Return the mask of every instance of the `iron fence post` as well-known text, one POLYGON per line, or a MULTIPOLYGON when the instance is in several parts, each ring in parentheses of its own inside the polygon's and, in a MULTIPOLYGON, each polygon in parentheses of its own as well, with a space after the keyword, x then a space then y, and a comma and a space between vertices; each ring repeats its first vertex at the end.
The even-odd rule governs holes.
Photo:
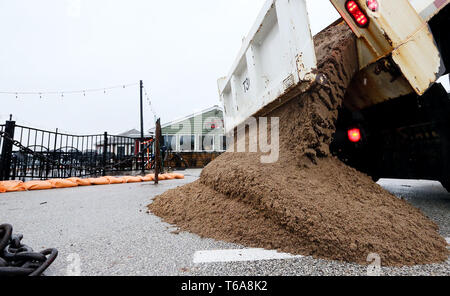
MULTIPOLYGON (((10 176, 11 165, 12 155, 13 144, 10 140, 4 139, 2 149, 0 161, 0 180, 9 180, 10 176)), ((6 121, 5 128, 4 132, 5 132, 8 137, 13 138, 14 138, 15 125, 15 121, 6 121)))
MULTIPOLYGON (((104 168, 105 166, 106 166, 107 162, 108 138, 108 134, 106 131, 104 134, 103 152, 103 157, 102 164, 104 168)), ((105 168, 102 171, 102 175, 105 176, 106 174, 106 170, 105 168)))

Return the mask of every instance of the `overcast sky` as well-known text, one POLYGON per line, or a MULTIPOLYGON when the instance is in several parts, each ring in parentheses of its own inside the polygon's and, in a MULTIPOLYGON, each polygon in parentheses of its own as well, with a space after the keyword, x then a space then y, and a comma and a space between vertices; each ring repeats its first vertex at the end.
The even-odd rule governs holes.
MULTIPOLYGON (((251 27, 265 0, 180 0, 164 1, 142 0, 0 0, 0 35, 2 39, 0 49, 0 91, 64 91, 100 88, 137 82, 142 79, 158 115, 166 122, 219 103, 216 79, 228 73, 239 49, 243 38, 251 27)), ((37 95, 0 95, 0 122, 5 121, 10 113, 21 124, 48 129, 58 128, 64 131, 75 133, 101 133, 105 131, 116 133, 139 127, 139 86, 84 95, 44 95, 42 99, 37 95)), ((328 0, 312 0, 308 2, 313 35, 339 17, 328 0)), ((153 116, 145 100, 145 128, 153 126, 153 116)))

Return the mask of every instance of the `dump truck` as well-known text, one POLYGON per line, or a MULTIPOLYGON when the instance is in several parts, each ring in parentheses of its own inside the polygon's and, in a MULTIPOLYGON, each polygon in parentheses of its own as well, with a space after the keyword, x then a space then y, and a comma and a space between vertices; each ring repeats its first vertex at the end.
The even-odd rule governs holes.
MULTIPOLYGON (((333 154, 346 163, 371 176, 376 180, 382 177, 439 180, 446 189, 450 190, 450 96, 437 80, 450 72, 450 6, 447 0, 330 0, 340 15, 343 22, 351 28, 355 36, 359 69, 347 90, 336 125, 336 132, 330 148, 333 154)), ((283 104, 309 89, 318 78, 316 57, 306 0, 268 0, 246 38, 228 76, 218 80, 220 98, 224 107, 225 131, 230 132, 249 118, 263 116, 283 104)))

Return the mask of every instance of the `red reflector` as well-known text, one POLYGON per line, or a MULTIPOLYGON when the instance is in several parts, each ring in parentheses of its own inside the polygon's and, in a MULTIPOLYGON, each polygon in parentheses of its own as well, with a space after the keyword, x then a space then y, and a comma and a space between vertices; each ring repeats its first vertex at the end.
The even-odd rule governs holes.
MULTIPOLYGON (((358 4, 353 0, 350 0, 346 2, 346 8, 358 26, 362 27, 366 27, 368 25, 369 21, 368 17, 366 16, 360 8, 358 4)), ((378 3, 375 4, 378 6, 378 3)))
POLYGON ((362 137, 361 138, 361 133, 360 129, 356 128, 354 129, 350 129, 348 132, 348 137, 351 142, 356 143, 360 141, 362 137))
POLYGON ((376 12, 378 9, 378 1, 376 0, 367 0, 367 4, 368 8, 374 12, 376 12))

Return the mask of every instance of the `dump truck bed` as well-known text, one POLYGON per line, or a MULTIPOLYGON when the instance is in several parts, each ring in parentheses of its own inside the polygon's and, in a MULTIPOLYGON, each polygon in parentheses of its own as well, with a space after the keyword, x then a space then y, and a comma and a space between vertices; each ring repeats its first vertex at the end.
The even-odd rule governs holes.
MULTIPOLYGON (((368 20, 364 26, 359 26, 346 7, 348 0, 330 0, 357 37, 359 72, 348 89, 344 104, 350 109, 360 110, 388 100, 413 93, 422 94, 445 73, 445 64, 428 23, 437 14, 449 4, 450 0, 376 0, 379 5, 375 11, 369 9, 366 0, 350 1, 357 4, 368 20)), ((225 130, 229 132, 252 116, 261 116, 280 106, 300 93, 306 91, 317 78, 315 51, 309 23, 306 0, 268 0, 265 4, 250 32, 246 38, 228 76, 219 80, 219 93, 224 106, 225 130)))
POLYGON ((261 110, 267 110, 283 103, 290 98, 286 94, 293 91, 305 91, 315 78, 314 70, 316 66, 316 60, 313 41, 310 30, 306 4, 303 0, 290 1, 286 0, 269 0, 265 4, 254 25, 245 40, 228 76, 219 80, 219 88, 220 96, 224 106, 226 131, 229 131, 245 121, 248 117, 259 114, 261 110))

